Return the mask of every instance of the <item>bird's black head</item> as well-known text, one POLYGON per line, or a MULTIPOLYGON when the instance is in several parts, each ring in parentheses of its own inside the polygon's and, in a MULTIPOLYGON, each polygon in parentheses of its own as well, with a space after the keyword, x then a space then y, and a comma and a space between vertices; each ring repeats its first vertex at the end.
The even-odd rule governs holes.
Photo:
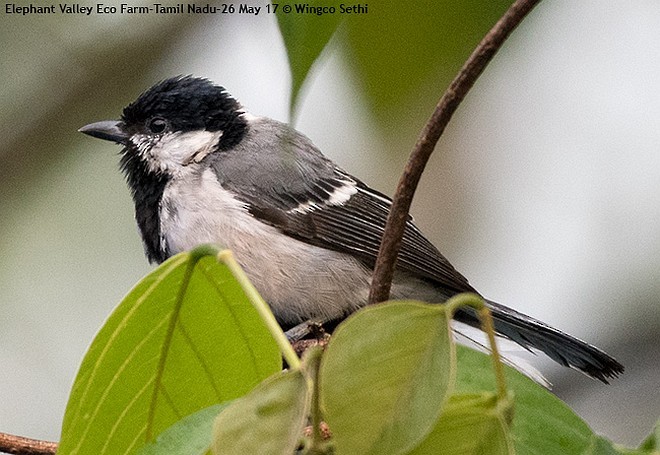
POLYGON ((102 121, 85 126, 78 131, 98 138, 123 144, 120 165, 125 174, 135 203, 136 217, 149 259, 158 262, 164 260, 167 255, 160 244, 159 205, 167 182, 195 168, 197 163, 210 154, 229 149, 241 141, 247 130, 247 124, 239 103, 228 94, 225 90, 206 79, 189 76, 177 76, 163 81, 151 87, 125 108, 120 121, 102 121))
POLYGON ((189 76, 166 79, 155 85, 143 93, 139 98, 124 109, 122 119, 127 133, 154 135, 176 132, 182 133, 205 130, 211 132, 223 131, 223 146, 230 147, 228 136, 235 137, 245 122, 238 122, 241 111, 240 104, 227 93, 223 87, 215 85, 206 79, 189 76))
MULTIPOLYGON (((168 174, 175 174, 191 163, 198 162, 205 156, 217 150, 227 149, 239 142, 245 134, 247 122, 243 118, 240 104, 227 93, 223 87, 215 85, 207 79, 186 76, 167 79, 155 85, 140 95, 138 99, 125 108, 122 115, 122 129, 128 137, 124 153, 135 154, 145 162, 152 171, 168 174)), ((125 171, 130 172, 125 166, 126 163, 122 162, 125 171)))
POLYGON ((140 164, 154 174, 172 176, 184 170, 189 164, 198 162, 205 156, 215 151, 228 149, 240 142, 247 129, 247 121, 243 118, 240 104, 227 93, 223 87, 215 85, 206 79, 189 76, 178 76, 163 81, 151 87, 125 108, 120 121, 104 121, 85 126, 80 131, 95 137, 123 144, 122 168, 130 181, 140 164))

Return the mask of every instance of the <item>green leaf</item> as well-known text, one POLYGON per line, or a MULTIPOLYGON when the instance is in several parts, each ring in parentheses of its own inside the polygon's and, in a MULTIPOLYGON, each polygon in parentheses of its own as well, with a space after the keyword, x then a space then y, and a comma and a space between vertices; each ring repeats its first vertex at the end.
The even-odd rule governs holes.
POLYGON ((417 447, 409 455, 434 455, 438 454, 449 455, 476 454, 485 455, 504 455, 513 454, 513 443, 510 438, 508 421, 512 411, 513 402, 509 399, 499 400, 494 393, 486 392, 479 394, 473 394, 455 395, 450 398, 430 435, 417 447))
POLYGON ((639 455, 658 454, 658 452, 634 449, 629 449, 613 443, 605 438, 594 434, 591 439, 590 445, 581 455, 639 455))
POLYGON ((642 443, 639 448, 646 451, 651 452, 653 451, 660 452, 660 421, 657 421, 652 431, 646 439, 642 443))
POLYGON ((309 387, 301 370, 292 370, 277 374, 261 384, 246 396, 236 400, 221 413, 215 420, 212 451, 215 455, 276 454, 291 455, 298 445, 307 416, 309 405, 309 387))
MULTIPOLYGON (((512 368, 505 367, 506 378, 508 387, 515 397, 515 411, 511 430, 516 452, 523 454, 551 455, 580 454, 590 446, 593 433, 583 420, 578 417, 568 406, 546 389, 512 368)), ((481 393, 485 390, 496 390, 491 359, 483 354, 462 346, 457 346, 457 368, 456 391, 463 394, 470 393, 481 393)))
POLYGON ((158 455, 162 454, 173 455, 205 455, 211 446, 212 438, 212 431, 213 423, 218 415, 230 402, 226 402, 203 409, 182 419, 167 429, 158 436, 155 441, 145 446, 139 451, 139 455, 158 455))
POLYGON ((446 0, 403 2, 396 0, 382 0, 377 3, 368 3, 368 13, 349 15, 346 22, 346 53, 369 103, 383 126, 393 131, 392 121, 398 119, 407 123, 419 124, 428 117, 445 89, 479 42, 511 4, 511 0, 496 0, 485 2, 446 0))
MULTIPOLYGON (((276 14, 280 30, 287 52, 292 78, 290 109, 290 114, 293 119, 301 89, 314 63, 319 57, 340 23, 342 16, 338 14, 295 14, 295 2, 272 2, 279 3, 276 14), (288 7, 293 8, 294 12, 287 13, 283 10, 288 7)), ((310 0, 304 4, 314 7, 328 6, 332 4, 321 0, 310 0)))
POLYGON ((244 395, 263 379, 281 368, 281 358, 273 339, 227 268, 215 260, 216 249, 205 247, 172 257, 139 282, 118 306, 95 338, 83 361, 71 392, 64 419, 59 454, 132 454, 175 422, 203 408, 244 395))
POLYGON ((405 452, 419 443, 428 433, 436 422, 446 398, 451 392, 455 366, 453 343, 449 339, 449 316, 445 306, 424 304, 416 302, 395 302, 365 308, 349 318, 337 328, 322 359, 319 376, 321 404, 325 410, 325 418, 333 434, 332 440, 339 454, 393 454, 405 452))
POLYGON ((580 455, 618 455, 621 453, 619 451, 615 450, 613 446, 610 442, 603 438, 595 435, 591 436, 590 446, 580 455))

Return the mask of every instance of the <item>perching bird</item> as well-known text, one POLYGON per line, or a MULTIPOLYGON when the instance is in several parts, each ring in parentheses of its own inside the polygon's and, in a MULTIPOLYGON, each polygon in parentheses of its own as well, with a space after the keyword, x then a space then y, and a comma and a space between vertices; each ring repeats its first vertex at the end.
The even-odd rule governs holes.
MULTIPOLYGON (((223 88, 205 79, 188 76, 171 78, 154 85, 124 109, 121 120, 96 122, 79 129, 85 134, 122 144, 121 162, 135 205, 135 214, 148 260, 159 263, 175 254, 205 243, 221 244, 231 250, 284 328, 309 320, 332 320, 344 317, 367 303, 370 279, 391 202, 388 197, 372 189, 325 157, 306 136, 284 123, 248 114, 223 88)), ((605 382, 623 372, 623 366, 603 351, 530 317, 489 300, 497 333, 527 348, 537 348, 557 362, 605 382)), ((460 292, 477 292, 408 219, 392 288, 392 298, 441 302, 460 292)), ((456 320, 479 328, 479 322, 472 308, 460 308, 455 315, 456 320)))

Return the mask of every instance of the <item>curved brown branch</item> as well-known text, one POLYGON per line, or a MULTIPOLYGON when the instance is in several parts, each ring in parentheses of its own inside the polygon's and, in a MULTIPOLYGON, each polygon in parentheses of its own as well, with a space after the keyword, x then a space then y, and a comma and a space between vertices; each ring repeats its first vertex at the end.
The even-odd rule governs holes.
POLYGON ((369 304, 388 300, 396 261, 400 248, 407 217, 415 191, 427 162, 437 142, 457 108, 482 72, 506 39, 515 28, 540 0, 516 0, 478 45, 443 95, 417 141, 397 186, 389 216, 387 221, 374 271, 369 298, 369 304))
POLYGON ((31 439, 4 433, 0 433, 0 452, 17 455, 54 455, 56 452, 58 444, 54 442, 31 439))

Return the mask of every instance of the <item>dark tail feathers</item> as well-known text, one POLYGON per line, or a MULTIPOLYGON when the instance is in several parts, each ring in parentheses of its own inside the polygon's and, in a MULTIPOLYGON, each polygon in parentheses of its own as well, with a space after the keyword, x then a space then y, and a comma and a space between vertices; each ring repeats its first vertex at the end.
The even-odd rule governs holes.
MULTIPOLYGON (((493 315, 496 332, 527 349, 534 348, 543 352, 559 364, 576 369, 607 384, 609 379, 616 377, 624 371, 624 366, 611 356, 597 348, 541 322, 507 307, 491 301, 486 301, 493 315)), ((467 308, 463 308, 458 310, 455 316, 457 320, 476 327, 481 326, 473 310, 467 308)))

